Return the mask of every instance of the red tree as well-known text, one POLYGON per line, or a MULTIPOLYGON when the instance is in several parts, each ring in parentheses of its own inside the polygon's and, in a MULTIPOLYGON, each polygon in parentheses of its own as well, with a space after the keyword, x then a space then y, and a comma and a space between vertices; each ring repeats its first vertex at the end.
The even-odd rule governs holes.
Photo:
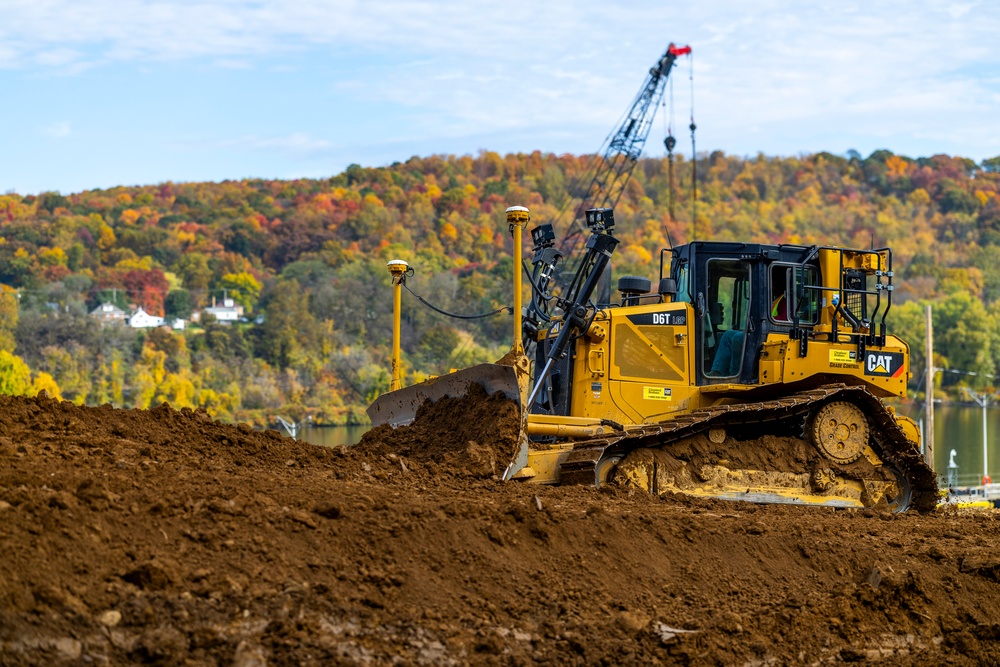
POLYGON ((169 285, 163 273, 160 269, 143 270, 134 268, 124 275, 122 281, 127 290, 129 297, 137 304, 141 305, 146 312, 156 316, 164 316, 163 306, 169 285))

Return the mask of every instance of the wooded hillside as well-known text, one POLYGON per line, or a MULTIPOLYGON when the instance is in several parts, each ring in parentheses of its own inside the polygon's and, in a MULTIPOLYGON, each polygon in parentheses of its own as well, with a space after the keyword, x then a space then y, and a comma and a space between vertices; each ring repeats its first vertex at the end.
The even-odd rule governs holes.
MULTIPOLYGON (((386 260, 404 258, 417 272, 407 285, 437 305, 456 312, 482 312, 508 304, 513 262, 504 209, 512 204, 530 207, 533 224, 553 220, 572 200, 568 187, 593 158, 535 153, 502 156, 485 151, 477 156, 415 158, 383 168, 352 167, 330 179, 252 180, 125 187, 74 194, 0 195, 0 393, 50 392, 79 403, 145 407, 167 400, 177 408, 203 406, 222 418, 263 422, 275 413, 325 422, 363 421, 363 407, 388 385, 391 297, 386 260), (154 315, 183 318, 225 295, 242 306, 248 321, 230 326, 209 322, 178 332, 101 325, 88 311, 110 301, 127 311, 139 305, 154 315)), ((913 343, 913 369, 922 369, 922 301, 935 302, 937 366, 995 376, 1000 366, 1000 157, 977 163, 949 155, 912 159, 879 150, 870 156, 819 154, 790 158, 740 158, 716 152, 698 159, 698 238, 771 242, 893 246, 898 274, 891 328, 913 343)), ((656 276, 659 248, 689 240, 691 226, 690 163, 677 163, 676 220, 669 216, 666 159, 643 159, 615 213, 620 244, 614 272, 656 276)), ((510 343, 510 315, 469 322, 446 319, 404 296, 404 350, 408 381, 500 356, 510 343)), ((991 377, 944 373, 943 383, 995 384, 991 377)))

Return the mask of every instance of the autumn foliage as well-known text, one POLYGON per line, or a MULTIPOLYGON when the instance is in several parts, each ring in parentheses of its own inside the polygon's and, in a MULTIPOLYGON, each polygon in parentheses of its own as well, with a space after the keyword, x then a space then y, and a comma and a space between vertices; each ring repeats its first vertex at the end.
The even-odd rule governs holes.
MULTIPOLYGON (((433 302, 455 312, 482 312, 507 304, 514 263, 504 212, 507 205, 527 205, 535 223, 554 220, 561 235, 580 193, 570 190, 593 156, 481 153, 476 156, 431 156, 379 168, 351 167, 328 179, 226 181, 219 183, 170 183, 74 193, 0 196, 0 284, 17 292, 18 321, 5 335, 36 378, 46 372, 68 400, 146 406, 166 399, 180 407, 202 405, 225 417, 264 419, 278 412, 330 421, 363 420, 362 406, 386 387, 391 302, 385 261, 403 258, 417 270, 408 285, 433 302), (153 315, 181 316, 225 297, 242 305, 249 321, 228 327, 210 323, 178 333, 103 328, 86 313, 103 302, 114 302, 126 310, 140 306, 153 315)), ((670 217, 666 159, 642 159, 615 213, 621 245, 614 259, 615 272, 655 276, 660 248, 698 238, 867 247, 872 243, 893 246, 898 271, 893 324, 916 344, 923 336, 918 313, 923 302, 938 303, 942 326, 959 333, 939 350, 938 364, 989 374, 1000 366, 1000 157, 980 163, 943 155, 914 159, 878 150, 870 156, 818 154, 790 158, 729 156, 718 151, 698 158, 698 202, 692 207, 689 161, 676 164, 675 217, 670 217)), ((404 348, 409 381, 500 355, 510 340, 508 316, 467 323, 445 320, 408 298, 404 302, 404 348)), ((915 344, 914 368, 923 361, 915 344)), ((953 375, 945 383, 964 382, 963 376, 953 375)))

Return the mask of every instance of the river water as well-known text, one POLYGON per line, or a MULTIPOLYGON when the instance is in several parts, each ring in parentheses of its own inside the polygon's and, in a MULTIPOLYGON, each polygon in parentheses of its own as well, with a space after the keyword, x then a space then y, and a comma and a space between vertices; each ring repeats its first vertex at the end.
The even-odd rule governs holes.
MULTIPOLYGON (((958 467, 958 485, 978 485, 984 473, 983 448, 983 410, 977 406, 948 405, 935 407, 935 469, 943 478, 947 473, 951 449, 956 452, 954 460, 958 467)), ((988 472, 995 481, 1000 477, 1000 408, 992 407, 986 410, 988 472)), ((922 406, 920 410, 914 410, 910 417, 919 420, 923 419, 922 406)))
POLYGON ((344 426, 322 427, 304 428, 299 435, 299 439, 317 445, 329 447, 348 446, 356 444, 364 433, 368 431, 370 426, 344 426))
MULTIPOLYGON (((978 484, 983 474, 983 433, 981 408, 958 405, 942 405, 935 409, 935 468, 942 477, 946 477, 951 449, 956 451, 954 459, 958 467, 958 484, 963 485, 978 484)), ((369 428, 365 426, 307 427, 300 435, 300 439, 322 446, 348 446, 356 443, 369 428)), ((1000 481, 1000 408, 987 408, 988 459, 988 471, 995 480, 1000 481)), ((923 419, 922 406, 916 405, 909 412, 904 408, 899 411, 919 421, 923 419)))

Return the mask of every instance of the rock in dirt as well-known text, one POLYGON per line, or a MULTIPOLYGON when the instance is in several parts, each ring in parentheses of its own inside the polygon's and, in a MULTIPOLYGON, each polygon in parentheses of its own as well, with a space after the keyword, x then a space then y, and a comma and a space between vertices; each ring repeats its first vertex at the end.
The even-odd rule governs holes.
POLYGON ((121 622, 122 616, 121 612, 114 610, 109 610, 102 613, 97 620, 102 625, 110 628, 115 627, 121 622))
POLYGON ((244 639, 237 647, 232 663, 232 667, 267 667, 267 662, 266 657, 262 648, 244 639))
POLYGON ((60 657, 64 659, 75 660, 79 659, 82 654, 83 645, 80 641, 71 637, 61 637, 53 640, 53 646, 60 657))

